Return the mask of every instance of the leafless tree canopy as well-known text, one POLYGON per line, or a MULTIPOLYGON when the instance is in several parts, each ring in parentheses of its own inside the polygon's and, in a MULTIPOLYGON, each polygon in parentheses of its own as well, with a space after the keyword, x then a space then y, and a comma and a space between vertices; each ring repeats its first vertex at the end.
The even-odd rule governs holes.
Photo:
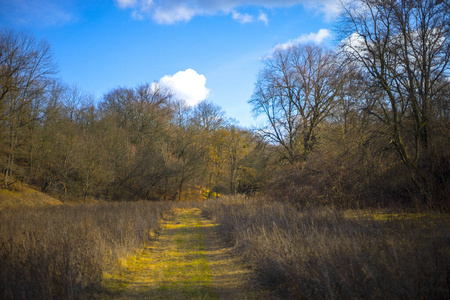
POLYGON ((271 141, 281 145, 282 156, 292 164, 302 159, 304 160, 313 147, 317 126, 329 115, 335 104, 336 95, 339 88, 338 75, 333 53, 315 45, 300 45, 284 50, 278 50, 264 61, 265 65, 258 78, 253 96, 250 102, 256 115, 263 115, 268 121, 266 127, 261 129, 261 133, 271 141))
POLYGON ((38 41, 33 37, 25 33, 18 33, 3 27, 0 32, 0 128, 2 128, 1 137, 2 142, 0 146, 5 154, 2 158, 4 166, 3 170, 4 180, 4 186, 8 185, 14 171, 17 147, 28 137, 19 131, 21 127, 30 126, 32 121, 42 117, 41 105, 45 100, 43 96, 51 81, 51 77, 56 71, 49 45, 44 41, 38 41))
POLYGON ((437 127, 442 126, 439 116, 445 113, 438 108, 448 88, 450 72, 450 13, 449 2, 429 0, 423 1, 390 1, 364 0, 352 2, 346 5, 340 33, 344 39, 342 46, 342 52, 349 61, 357 62, 360 70, 367 80, 367 88, 378 94, 367 102, 367 111, 385 125, 387 134, 391 138, 390 142, 403 162, 409 169, 415 182, 422 191, 425 197, 430 197, 432 184, 427 172, 432 166, 433 147, 439 138, 437 127))
POLYGON ((207 101, 191 108, 157 83, 148 83, 133 87, 117 87, 97 99, 75 87, 63 83, 54 76, 56 71, 49 45, 25 33, 18 33, 5 28, 0 31, 0 169, 4 188, 13 188, 15 180, 24 181, 65 198, 144 199, 176 200, 214 197, 220 194, 262 193, 273 199, 291 201, 299 205, 328 204, 345 207, 404 204, 448 208, 450 191, 450 6, 448 0, 356 0, 342 2, 342 15, 336 29, 341 41, 333 52, 322 45, 302 44, 273 52, 264 61, 249 103, 263 124, 254 130, 241 129, 221 108, 207 101))

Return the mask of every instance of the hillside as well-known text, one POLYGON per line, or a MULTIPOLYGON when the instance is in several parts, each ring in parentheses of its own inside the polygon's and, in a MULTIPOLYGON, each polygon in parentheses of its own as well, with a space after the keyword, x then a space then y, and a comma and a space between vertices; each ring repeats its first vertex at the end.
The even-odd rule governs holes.
POLYGON ((6 189, 0 188, 0 210, 5 208, 27 206, 57 205, 62 204, 59 200, 40 192, 23 183, 16 183, 12 189, 6 189))

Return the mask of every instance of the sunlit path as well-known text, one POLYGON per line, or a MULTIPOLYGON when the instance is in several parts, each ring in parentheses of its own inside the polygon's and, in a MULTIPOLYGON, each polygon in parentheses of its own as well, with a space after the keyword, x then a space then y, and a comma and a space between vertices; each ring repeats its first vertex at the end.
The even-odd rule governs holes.
POLYGON ((139 255, 128 261, 126 270, 120 274, 107 275, 103 283, 108 291, 103 298, 118 299, 261 299, 261 293, 252 281, 252 275, 250 270, 244 267, 230 254, 230 250, 223 245, 215 232, 214 223, 202 217, 199 209, 189 209, 185 210, 177 210, 172 218, 164 223, 160 238, 139 255))

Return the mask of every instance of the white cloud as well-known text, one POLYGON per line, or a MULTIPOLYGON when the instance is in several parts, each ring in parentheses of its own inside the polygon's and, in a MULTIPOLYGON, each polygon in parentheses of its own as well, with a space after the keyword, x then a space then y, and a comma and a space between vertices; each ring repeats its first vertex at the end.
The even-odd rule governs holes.
POLYGON ((244 14, 242 14, 236 11, 232 11, 232 18, 242 24, 248 23, 252 23, 254 21, 254 17, 246 13, 244 14))
POLYGON ((242 24, 251 23, 258 21, 265 23, 265 25, 268 25, 268 18, 267 14, 266 14, 261 11, 260 12, 258 17, 256 19, 256 17, 246 13, 242 14, 235 10, 234 10, 230 13, 232 14, 232 18, 242 24))
POLYGON ((351 0, 343 0, 338 1, 334 0, 306 0, 304 4, 307 8, 318 11, 318 12, 323 14, 325 18, 326 21, 330 21, 334 19, 340 14, 341 10, 341 1, 345 3, 351 0))
POLYGON ((339 0, 168 0, 164 1, 142 0, 114 0, 119 8, 126 9, 132 9, 132 15, 141 18, 144 16, 150 17, 156 22, 162 24, 172 24, 183 21, 187 22, 196 16, 202 16, 215 15, 219 13, 230 14, 232 18, 241 23, 250 23, 256 20, 268 24, 268 19, 267 14, 261 12, 258 17, 244 13, 239 13, 236 9, 240 7, 249 6, 254 6, 267 8, 288 7, 298 5, 303 5, 308 8, 323 13, 326 19, 330 19, 339 12, 339 0))
POLYGON ((206 82, 206 78, 204 75, 198 74, 195 70, 191 69, 186 69, 188 70, 178 72, 173 75, 167 75, 161 78, 158 83, 163 87, 170 89, 173 92, 174 96, 180 99, 185 100, 188 105, 193 106, 202 101, 208 98, 210 90, 205 86, 206 82))
POLYGON ((116 4, 121 8, 132 8, 136 6, 137 4, 137 0, 115 0, 116 4))
POLYGON ((341 41, 341 46, 343 46, 343 50, 346 52, 355 54, 359 53, 360 54, 365 53, 367 52, 367 48, 364 39, 358 33, 354 32, 349 36, 341 41))
POLYGON ((267 26, 269 21, 268 18, 267 14, 266 14, 262 12, 261 11, 259 17, 258 15, 258 20, 264 23, 265 23, 266 27, 267 26))
POLYGON ((331 32, 327 29, 321 29, 316 33, 314 33, 304 34, 293 40, 291 40, 285 43, 279 44, 274 47, 273 51, 280 50, 284 50, 297 45, 304 43, 310 43, 310 42, 318 44, 322 43, 327 38, 331 37, 331 32))
POLYGON ((132 9, 132 13, 131 14, 132 18, 137 20, 141 20, 145 19, 145 17, 153 13, 154 14, 155 13, 151 11, 154 9, 155 5, 153 0, 114 0, 114 1, 119 8, 124 9, 132 9))
POLYGON ((196 10, 191 8, 186 5, 177 6, 170 10, 166 10, 160 7, 156 8, 153 15, 153 19, 158 23, 163 24, 173 24, 182 21, 187 21, 191 20, 193 16, 197 14, 196 10))

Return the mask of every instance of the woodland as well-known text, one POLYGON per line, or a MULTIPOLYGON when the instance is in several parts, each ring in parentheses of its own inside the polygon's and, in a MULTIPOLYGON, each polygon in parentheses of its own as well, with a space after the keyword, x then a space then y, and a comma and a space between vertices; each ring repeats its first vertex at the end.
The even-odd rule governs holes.
POLYGON ((261 124, 245 129, 212 102, 204 101, 192 107, 155 82, 111 89, 99 99, 60 79, 50 44, 27 33, 1 27, 0 33, 0 299, 115 299, 136 298, 179 299, 213 299, 225 295, 237 300, 243 292, 259 291, 271 299, 450 299, 450 55, 450 2, 446 0, 360 0, 343 2, 342 14, 334 31, 340 40, 333 49, 317 44, 300 44, 275 50, 264 58, 251 98, 247 100, 261 124), (253 274, 250 287, 237 277, 238 272, 253 274), (219 253, 226 256, 222 263, 228 267, 228 273, 217 271, 219 253), (6 207, 6 202, 29 198, 26 205, 6 207), (45 197, 46 205, 27 205, 45 197), (236 260, 237 269, 231 269, 230 256, 236 260))
POLYGON ((0 165, 3 189, 13 188, 16 181, 25 182, 61 199, 144 200, 176 200, 206 198, 227 194, 263 195, 271 198, 303 205, 310 204, 350 207, 397 205, 421 205, 437 208, 448 208, 450 165, 449 113, 450 77, 449 5, 447 1, 366 1, 348 3, 336 29, 341 41, 335 49, 327 49, 324 45, 307 44, 276 50, 265 58, 249 103, 263 123, 254 128, 242 128, 218 106, 206 100, 192 108, 156 83, 145 83, 135 87, 116 87, 97 99, 57 77, 57 69, 49 44, 26 33, 3 28, 0 33, 0 165))

